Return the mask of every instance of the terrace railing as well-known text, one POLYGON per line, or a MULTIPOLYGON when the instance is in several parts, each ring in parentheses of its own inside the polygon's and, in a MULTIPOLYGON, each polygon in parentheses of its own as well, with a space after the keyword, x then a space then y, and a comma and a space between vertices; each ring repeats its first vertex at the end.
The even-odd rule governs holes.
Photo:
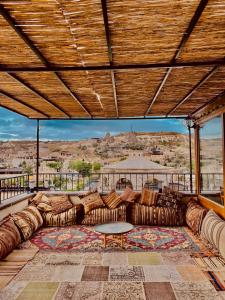
POLYGON ((0 205, 3 201, 21 194, 23 194, 29 191, 29 175, 20 175, 18 176, 3 177, 1 178, 0 176, 0 205))
POLYGON ((223 190, 223 173, 201 173, 201 191, 204 192, 220 192, 222 187, 223 190))

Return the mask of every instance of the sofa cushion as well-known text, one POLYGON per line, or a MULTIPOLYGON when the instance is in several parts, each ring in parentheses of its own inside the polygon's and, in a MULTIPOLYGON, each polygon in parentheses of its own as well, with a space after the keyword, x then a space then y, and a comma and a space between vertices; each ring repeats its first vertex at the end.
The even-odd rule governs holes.
POLYGON ((27 208, 20 212, 13 214, 12 217, 15 223, 19 229, 21 233, 23 241, 24 240, 28 240, 35 231, 42 226, 43 222, 42 216, 36 207, 32 205, 31 205, 27 207, 27 208))
POLYGON ((43 220, 45 226, 56 226, 58 227, 63 226, 67 226, 76 224, 80 223, 82 218, 83 218, 83 206, 79 205, 76 205, 64 212, 58 214, 54 214, 51 212, 42 214, 43 220))
POLYGON ((97 192, 90 194, 82 198, 84 207, 84 211, 86 215, 88 213, 92 210, 97 208, 104 207, 105 205, 99 193, 97 192))
POLYGON ((101 224, 109 222, 114 222, 121 221, 126 222, 126 205, 123 204, 118 207, 114 209, 109 209, 105 207, 103 208, 98 208, 91 211, 87 214, 85 215, 83 220, 82 221, 82 225, 92 225, 101 224))
POLYGON ((140 204, 148 206, 156 206, 157 202, 157 200, 158 192, 152 191, 154 190, 144 188, 142 191, 142 192, 140 200, 140 204))
POLYGON ((42 196, 44 195, 42 191, 41 193, 40 190, 33 198, 33 200, 32 198, 30 202, 32 203, 32 204, 37 206, 42 200, 42 196))
POLYGON ((15 224, 11 218, 9 217, 5 217, 0 223, 0 259, 2 259, 6 257, 21 241, 20 233, 19 232, 15 224))
POLYGON ((224 221, 212 210, 210 210, 206 215, 202 223, 201 232, 201 237, 206 240, 219 250, 220 254, 225 258, 225 221, 224 221))
POLYGON ((132 206, 131 213, 131 223, 135 225, 154 225, 161 226, 159 225, 166 226, 180 226, 184 225, 185 221, 185 219, 183 211, 174 209, 175 208, 167 207, 158 207, 142 205, 138 203, 136 203, 132 206))
POLYGON ((187 205, 186 216, 186 222, 187 224, 192 230, 195 234, 199 234, 200 233, 203 220, 208 211, 207 209, 198 204, 195 200, 190 200, 187 205))
POLYGON ((117 207, 123 202, 125 201, 114 191, 111 191, 110 193, 103 197, 103 200, 107 207, 111 209, 115 209, 117 207))
POLYGON ((72 208, 73 204, 70 201, 68 195, 58 195, 54 196, 49 196, 50 204, 52 207, 52 213, 54 214, 58 214, 67 210, 71 208, 72 208))
POLYGON ((83 199, 82 199, 77 195, 69 195, 69 199, 73 205, 83 204, 83 199))

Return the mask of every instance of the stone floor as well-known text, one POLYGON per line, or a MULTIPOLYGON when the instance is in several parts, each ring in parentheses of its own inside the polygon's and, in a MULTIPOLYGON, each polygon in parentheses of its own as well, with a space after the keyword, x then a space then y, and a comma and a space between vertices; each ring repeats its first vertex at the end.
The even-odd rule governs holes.
POLYGON ((225 299, 225 263, 218 261, 218 265, 212 258, 208 258, 208 261, 201 261, 197 262, 196 258, 191 257, 190 253, 180 251, 178 252, 142 252, 134 253, 132 252, 94 253, 38 252, 34 258, 17 274, 7 287, 0 291, 0 299, 5 300, 19 299, 20 300, 53 300, 86 299, 93 300, 97 299, 112 300, 123 300, 127 299, 134 300, 139 299, 166 300, 205 299, 210 300, 225 299), (220 285, 215 284, 215 278, 216 278, 220 285), (213 273, 214 277, 210 277, 213 273))

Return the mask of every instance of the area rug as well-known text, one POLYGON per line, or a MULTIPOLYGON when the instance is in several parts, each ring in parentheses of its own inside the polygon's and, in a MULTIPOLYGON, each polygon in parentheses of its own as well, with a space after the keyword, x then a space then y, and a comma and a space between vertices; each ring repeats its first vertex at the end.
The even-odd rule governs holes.
POLYGON ((30 241, 41 250, 81 252, 91 252, 98 251, 102 252, 125 251, 180 251, 180 250, 193 252, 206 250, 204 245, 197 240, 196 241, 184 227, 163 227, 137 226, 130 232, 124 235, 124 248, 120 248, 120 240, 117 241, 113 238, 107 237, 107 245, 104 249, 103 235, 95 231, 94 227, 77 225, 76 226, 44 228, 35 233, 35 234, 30 241))

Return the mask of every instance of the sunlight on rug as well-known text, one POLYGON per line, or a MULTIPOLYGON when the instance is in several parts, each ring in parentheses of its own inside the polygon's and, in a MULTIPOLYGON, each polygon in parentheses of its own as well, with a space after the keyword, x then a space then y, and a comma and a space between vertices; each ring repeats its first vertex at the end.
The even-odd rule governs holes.
POLYGON ((90 252, 101 251, 105 252, 122 251, 169 251, 192 251, 190 252, 206 251, 205 246, 185 227, 161 227, 137 226, 130 232, 124 235, 124 248, 120 248, 120 243, 110 237, 107 238, 107 247, 104 249, 103 242, 103 235, 95 231, 93 227, 75 225, 77 226, 43 228, 36 233, 30 241, 41 250, 46 250, 80 252, 90 252))

